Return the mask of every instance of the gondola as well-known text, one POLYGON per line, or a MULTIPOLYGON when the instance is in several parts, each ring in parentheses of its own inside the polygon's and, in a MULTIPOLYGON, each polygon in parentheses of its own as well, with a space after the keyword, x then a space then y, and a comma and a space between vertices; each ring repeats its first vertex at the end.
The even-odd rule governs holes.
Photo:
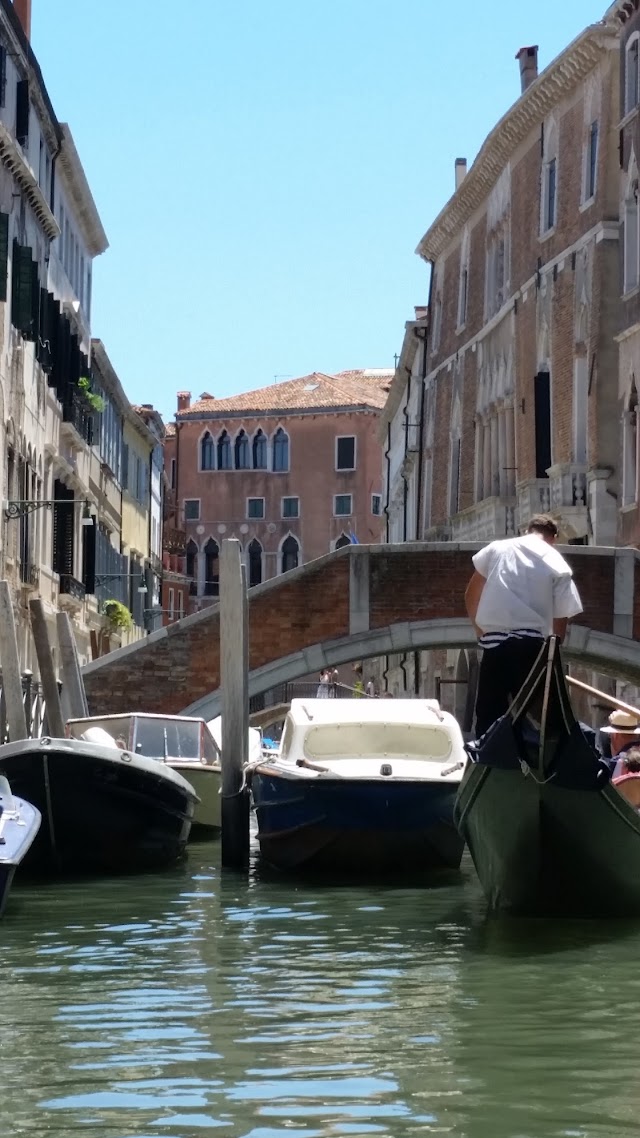
POLYGON ((528 677, 508 711, 477 743, 468 745, 469 761, 458 791, 454 814, 459 831, 466 841, 487 900, 491 909, 527 916, 573 916, 596 917, 640 915, 640 815, 611 782, 609 767, 591 746, 574 715, 567 690, 557 638, 551 637, 544 645, 528 677))

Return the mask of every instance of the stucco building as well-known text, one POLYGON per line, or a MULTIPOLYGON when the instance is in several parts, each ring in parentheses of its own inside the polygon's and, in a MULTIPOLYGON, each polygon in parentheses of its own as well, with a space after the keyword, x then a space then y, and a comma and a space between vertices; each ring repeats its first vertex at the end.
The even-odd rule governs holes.
POLYGON ((366 368, 332 375, 316 373, 222 400, 205 394, 193 404, 189 393, 179 392, 175 431, 165 442, 167 482, 175 500, 175 512, 167 524, 185 534, 185 571, 191 581, 191 607, 214 602, 219 592, 219 554, 222 537, 235 537, 241 540, 249 585, 254 585, 351 541, 376 542, 382 533, 382 447, 377 434, 377 423, 394 371, 366 368))

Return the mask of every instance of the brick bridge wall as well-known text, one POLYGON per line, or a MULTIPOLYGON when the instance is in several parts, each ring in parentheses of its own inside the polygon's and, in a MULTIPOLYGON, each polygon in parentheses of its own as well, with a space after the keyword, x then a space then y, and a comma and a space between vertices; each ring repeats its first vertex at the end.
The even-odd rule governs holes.
MULTIPOLYGON (((354 659, 363 654, 356 642, 356 635, 408 622, 464 618, 464 590, 471 571, 471 554, 480 546, 475 543, 418 544, 346 547, 250 590, 249 599, 250 671, 324 642, 354 637, 354 659)), ((177 713, 219 688, 219 611, 213 606, 154 633, 145 640, 94 661, 83 672, 92 714, 131 710, 177 713)), ((637 550, 570 546, 562 551, 571 562, 585 610, 577 622, 594 631, 631 638, 640 638, 640 580, 637 550)))

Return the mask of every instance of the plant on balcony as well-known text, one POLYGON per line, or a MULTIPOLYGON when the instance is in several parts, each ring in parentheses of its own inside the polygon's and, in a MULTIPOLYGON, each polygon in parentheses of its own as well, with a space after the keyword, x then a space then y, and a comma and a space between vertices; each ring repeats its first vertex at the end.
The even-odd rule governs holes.
POLYGON ((105 402, 103 398, 92 390, 90 380, 86 377, 81 377, 78 381, 78 386, 83 396, 91 408, 95 411, 99 413, 103 412, 105 407, 105 402))
POLYGON ((103 607, 103 611, 113 631, 126 631, 131 629, 133 625, 133 619, 130 610, 121 602, 115 599, 109 599, 104 602, 103 607))

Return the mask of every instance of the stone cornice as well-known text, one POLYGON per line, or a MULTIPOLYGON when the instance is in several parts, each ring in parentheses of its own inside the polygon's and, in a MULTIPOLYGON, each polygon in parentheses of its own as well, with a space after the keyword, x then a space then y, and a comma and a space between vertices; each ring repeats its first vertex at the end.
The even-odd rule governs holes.
POLYGON ((63 181, 65 191, 70 201, 86 242, 88 251, 92 257, 102 254, 108 247, 108 241, 68 124, 62 122, 60 126, 61 134, 61 148, 57 163, 56 171, 63 181))
POLYGON ((495 126, 485 140, 472 166, 459 188, 445 206, 418 245, 416 253, 427 261, 436 261, 487 197, 518 147, 540 124, 555 106, 580 83, 598 63, 604 52, 617 46, 617 28, 612 24, 602 23, 587 27, 536 79, 495 126))
POLYGON ((23 191, 36 216, 49 240, 53 240, 59 236, 60 230, 56 220, 33 174, 24 157, 20 148, 7 128, 0 121, 0 161, 11 173, 16 181, 23 191))
POLYGON ((616 0, 607 10, 605 14, 605 21, 618 20, 622 25, 637 12, 639 4, 639 0, 616 0))

